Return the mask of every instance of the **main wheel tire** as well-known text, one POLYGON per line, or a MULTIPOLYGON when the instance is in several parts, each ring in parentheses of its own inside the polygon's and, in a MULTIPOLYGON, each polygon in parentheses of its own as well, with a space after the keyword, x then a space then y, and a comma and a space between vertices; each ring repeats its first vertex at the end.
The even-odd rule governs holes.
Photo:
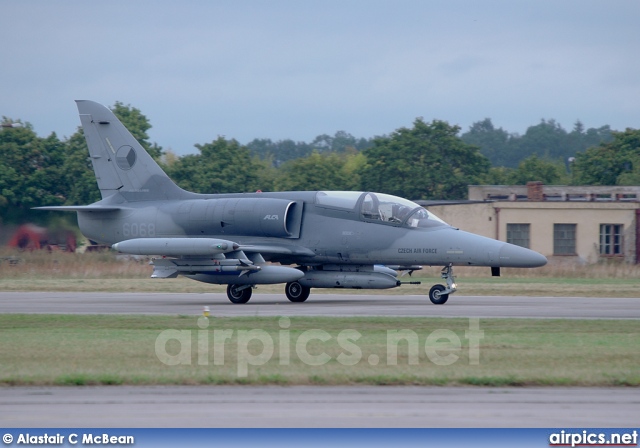
POLYGON ((233 285, 229 284, 227 288, 227 295, 229 300, 233 303, 238 304, 242 304, 246 303, 250 300, 252 293, 251 287, 247 287, 244 289, 239 290, 239 285, 233 285))
POLYGON ((433 304, 440 305, 446 303, 450 294, 442 294, 442 291, 445 291, 446 289, 443 285, 437 284, 432 287, 429 292, 429 296, 430 300, 433 304))
POLYGON ((285 287, 285 293, 288 299, 292 302, 303 302, 307 300, 310 294, 310 288, 302 285, 298 282, 288 282, 285 287))

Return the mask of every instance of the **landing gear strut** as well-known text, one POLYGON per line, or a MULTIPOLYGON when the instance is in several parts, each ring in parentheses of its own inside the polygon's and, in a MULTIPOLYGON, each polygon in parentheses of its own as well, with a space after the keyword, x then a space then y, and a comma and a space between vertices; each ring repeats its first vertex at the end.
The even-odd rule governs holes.
POLYGON ((449 297, 449 295, 457 290, 457 286, 455 282, 455 278, 453 274, 453 268, 451 264, 444 267, 441 272, 441 276, 446 282, 447 286, 437 284, 432 287, 429 292, 429 297, 432 303, 438 305, 446 303, 449 297))

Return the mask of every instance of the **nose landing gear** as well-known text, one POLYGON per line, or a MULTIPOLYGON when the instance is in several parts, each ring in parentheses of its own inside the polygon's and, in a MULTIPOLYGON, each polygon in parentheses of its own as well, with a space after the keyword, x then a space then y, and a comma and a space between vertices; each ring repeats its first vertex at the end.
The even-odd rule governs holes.
POLYGON ((457 290, 457 286, 455 282, 455 278, 453 274, 453 269, 452 264, 448 264, 450 265, 444 267, 441 272, 441 276, 446 282, 446 288, 444 285, 438 284, 435 285, 430 289, 429 294, 430 301, 434 304, 439 305, 446 303, 449 297, 449 294, 453 293, 457 290))

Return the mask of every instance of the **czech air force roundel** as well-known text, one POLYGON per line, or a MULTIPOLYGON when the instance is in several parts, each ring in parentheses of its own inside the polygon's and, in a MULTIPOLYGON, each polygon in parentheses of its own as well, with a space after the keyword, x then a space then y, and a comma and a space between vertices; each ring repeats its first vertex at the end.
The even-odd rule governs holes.
POLYGON ((131 169, 134 165, 136 161, 136 151, 130 146, 126 145, 119 148, 116 154, 116 162, 119 168, 123 170, 127 170, 131 169))

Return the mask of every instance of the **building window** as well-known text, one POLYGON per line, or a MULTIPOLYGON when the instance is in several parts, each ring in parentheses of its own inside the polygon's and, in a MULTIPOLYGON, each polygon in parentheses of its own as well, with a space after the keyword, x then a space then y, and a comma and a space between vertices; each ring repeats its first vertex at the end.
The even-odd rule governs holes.
POLYGON ((511 224, 507 223, 507 242, 512 244, 526 248, 530 248, 530 224, 511 224))
POLYGON ((554 255, 576 255, 576 224, 554 224, 554 255))
POLYGON ((611 256, 622 255, 623 229, 623 224, 600 224, 600 255, 611 256))

